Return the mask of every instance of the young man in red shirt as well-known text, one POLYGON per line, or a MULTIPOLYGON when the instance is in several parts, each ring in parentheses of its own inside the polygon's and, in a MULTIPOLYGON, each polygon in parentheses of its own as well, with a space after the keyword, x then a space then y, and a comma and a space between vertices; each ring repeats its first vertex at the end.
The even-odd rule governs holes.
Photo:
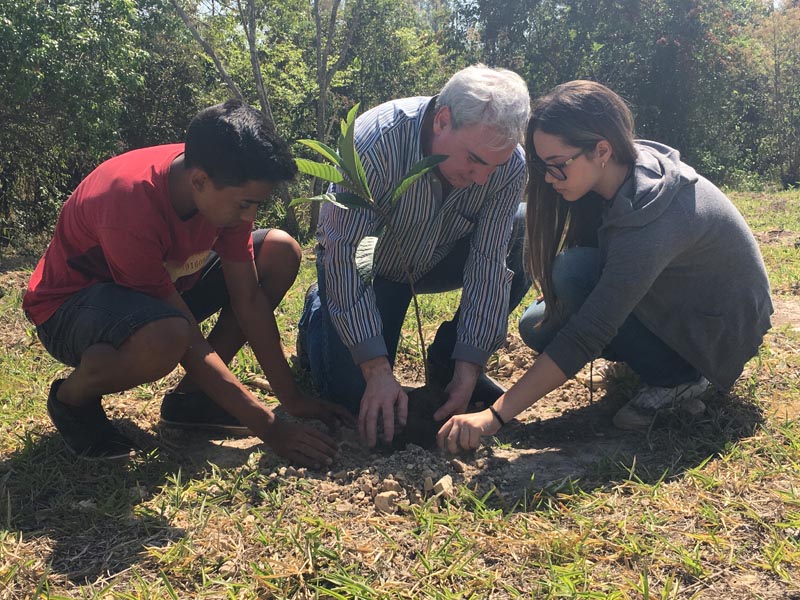
POLYGON ((296 386, 284 355, 273 311, 295 279, 300 262, 300 248, 294 239, 278 229, 251 231, 258 207, 269 200, 274 184, 293 178, 296 168, 287 144, 271 133, 262 114, 241 102, 233 100, 204 110, 190 122, 185 143, 134 150, 104 162, 80 184, 62 208, 51 244, 35 269, 22 305, 48 352, 75 370, 65 379, 54 380, 48 398, 48 413, 71 451, 86 458, 116 458, 130 455, 134 444, 114 428, 102 408, 101 397, 159 379, 181 364, 187 376, 163 401, 161 411, 163 422, 186 427, 218 428, 232 432, 250 431, 265 441, 275 452, 303 465, 319 466, 329 463, 337 448, 332 438, 313 428, 280 421, 233 376, 226 365, 247 340, 284 408, 289 414, 332 422, 344 412, 302 392, 296 386), (221 309, 220 317, 206 340, 197 323, 221 309))

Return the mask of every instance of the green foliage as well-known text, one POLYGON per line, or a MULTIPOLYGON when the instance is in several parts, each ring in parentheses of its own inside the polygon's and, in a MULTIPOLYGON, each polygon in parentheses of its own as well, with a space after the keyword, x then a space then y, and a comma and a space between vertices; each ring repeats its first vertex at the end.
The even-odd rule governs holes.
POLYGON ((0 0, 0 103, 0 215, 0 227, 13 233, 18 244, 49 226, 66 191, 73 182, 73 176, 112 152, 118 139, 118 118, 123 110, 124 91, 142 86, 139 67, 145 55, 139 46, 135 5, 130 0, 67 0, 60 2, 0 0))
MULTIPOLYGON (((478 61, 514 69, 525 77, 534 98, 567 79, 588 78, 603 82, 629 100, 636 115, 638 134, 676 146, 690 164, 717 182, 755 187, 775 180, 788 187, 800 181, 800 13, 796 3, 767 4, 757 0, 657 0, 645 3, 634 0, 511 0, 501 3, 488 0, 361 0, 340 5, 331 39, 323 38, 329 68, 349 48, 324 97, 320 98, 314 13, 310 2, 254 0, 257 52, 278 132, 288 139, 315 138, 317 144, 342 147, 332 124, 345 116, 344 108, 358 103, 367 108, 392 98, 436 93, 454 70, 478 61)), ((0 234, 17 246, 42 245, 64 199, 91 169, 109 156, 132 148, 181 140, 190 119, 200 108, 231 97, 216 68, 191 36, 169 0, 60 0, 0 1, 0 234)), ((241 13, 248 3, 229 0, 180 0, 249 102, 259 104, 241 13)), ((276 202, 264 217, 270 225, 284 226, 285 207, 276 202)), ((361 194, 365 183, 357 163, 350 184, 361 194)), ((324 147, 307 145, 300 153, 307 160, 324 147)), ((297 196, 307 181, 295 183, 297 196)))
POLYGON ((774 170, 784 186, 797 185, 800 180, 800 90, 800 7, 772 13, 753 25, 747 57, 750 75, 757 77, 762 94, 764 117, 769 126, 758 142, 762 163, 761 170, 774 170))
POLYGON ((138 66, 143 84, 126 90, 121 98, 123 102, 123 109, 120 116, 119 137, 124 148, 129 149, 183 141, 188 122, 205 105, 207 90, 207 70, 202 62, 198 60, 190 34, 175 12, 169 0, 138 0, 138 19, 139 43, 144 55, 138 66))
POLYGON ((404 97, 437 93, 450 74, 444 63, 444 53, 435 34, 411 1, 405 0, 364 0, 358 19, 359 27, 355 32, 346 63, 347 67, 334 82, 333 89, 335 93, 350 99, 338 104, 346 106, 357 102, 366 107, 370 107, 390 99, 404 97))

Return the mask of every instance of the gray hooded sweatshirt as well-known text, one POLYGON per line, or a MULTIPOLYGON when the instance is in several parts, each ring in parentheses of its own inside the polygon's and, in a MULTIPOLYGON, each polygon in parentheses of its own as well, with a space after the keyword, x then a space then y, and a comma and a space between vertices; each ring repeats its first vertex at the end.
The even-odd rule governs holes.
POLYGON ((544 350, 568 377, 602 352, 629 314, 633 313, 640 321, 720 389, 730 388, 742 371, 745 363, 756 353, 768 328, 773 310, 765 267, 754 237, 739 212, 720 190, 681 161, 678 151, 658 143, 641 140, 636 143, 638 153, 635 169, 612 200, 605 207, 598 237, 603 266, 599 282, 578 311, 544 350))

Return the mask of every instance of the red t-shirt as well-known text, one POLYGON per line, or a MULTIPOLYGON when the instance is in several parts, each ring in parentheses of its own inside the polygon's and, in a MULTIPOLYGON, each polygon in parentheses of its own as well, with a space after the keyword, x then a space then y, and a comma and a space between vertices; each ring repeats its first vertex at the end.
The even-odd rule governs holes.
POLYGON ((107 160, 82 181, 62 208, 51 243, 35 269, 23 301, 23 309, 34 324, 42 324, 74 293, 95 283, 111 281, 157 298, 165 298, 177 291, 184 291, 194 284, 212 249, 224 259, 234 261, 253 261, 252 223, 243 222, 235 227, 220 228, 210 225, 199 212, 184 221, 176 214, 169 197, 169 171, 172 161, 184 151, 184 144, 173 144, 135 150, 107 160))

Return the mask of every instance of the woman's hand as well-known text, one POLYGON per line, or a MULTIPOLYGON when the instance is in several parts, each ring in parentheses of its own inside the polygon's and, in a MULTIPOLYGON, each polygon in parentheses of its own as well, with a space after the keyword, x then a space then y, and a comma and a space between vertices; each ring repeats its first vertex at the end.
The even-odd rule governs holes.
POLYGON ((500 428, 500 424, 489 409, 480 412, 453 416, 441 427, 437 435, 437 440, 439 447, 453 453, 466 450, 472 450, 478 447, 483 436, 496 434, 500 428))

